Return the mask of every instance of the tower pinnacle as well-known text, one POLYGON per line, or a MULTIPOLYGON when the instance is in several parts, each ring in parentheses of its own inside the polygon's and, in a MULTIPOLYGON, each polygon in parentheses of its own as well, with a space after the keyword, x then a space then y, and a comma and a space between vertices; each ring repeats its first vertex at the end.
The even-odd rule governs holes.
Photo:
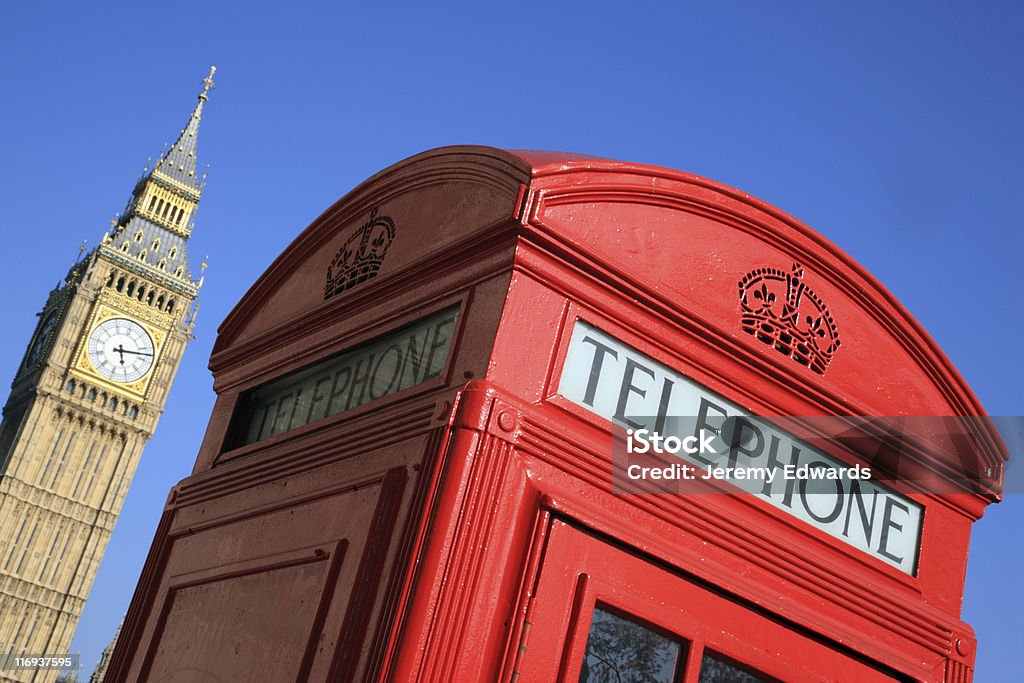
POLYGON ((102 245, 111 258, 123 260, 134 268, 153 269, 164 279, 177 281, 191 291, 197 285, 192 281, 187 258, 187 243, 203 188, 205 174, 197 173, 197 141, 203 108, 213 87, 214 66, 202 81, 203 86, 193 111, 174 143, 163 150, 153 165, 148 164, 133 191, 127 207, 102 245))
POLYGON ((208 97, 208 91, 214 86, 213 77, 216 70, 216 66, 211 66, 209 75, 203 80, 204 88, 199 97, 200 101, 205 101, 208 97))
POLYGON ((161 154, 153 169, 154 173, 164 179, 183 186, 190 190, 197 191, 201 189, 196 170, 197 142, 198 130, 204 104, 208 99, 210 90, 214 88, 213 77, 217 67, 211 66, 209 75, 202 80, 203 88, 199 95, 197 104, 189 120, 172 146, 161 154))

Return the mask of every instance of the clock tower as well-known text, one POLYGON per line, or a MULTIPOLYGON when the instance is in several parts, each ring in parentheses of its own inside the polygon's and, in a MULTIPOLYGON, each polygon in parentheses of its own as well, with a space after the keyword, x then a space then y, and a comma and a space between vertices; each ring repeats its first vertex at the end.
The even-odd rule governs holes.
MULTIPOLYGON (((0 656, 66 656, 78 620, 144 446, 154 432, 182 356, 191 336, 202 278, 193 279, 186 250, 203 186, 196 164, 197 140, 202 111, 212 85, 212 67, 190 118, 174 144, 138 179, 126 208, 98 246, 80 259, 49 295, 13 383, 0 426, 0 656)), ((39 669, 18 670, 0 666, 0 681, 53 681, 58 672, 39 669)))

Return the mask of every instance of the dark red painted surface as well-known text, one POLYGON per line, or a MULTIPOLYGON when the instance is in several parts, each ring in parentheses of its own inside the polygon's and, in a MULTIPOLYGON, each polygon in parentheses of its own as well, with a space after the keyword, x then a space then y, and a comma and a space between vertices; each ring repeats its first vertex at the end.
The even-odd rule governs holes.
MULTIPOLYGON (((871 276, 807 226, 742 192, 683 172, 567 154, 456 147, 426 152, 380 172, 326 211, 286 249, 223 322, 211 361, 218 397, 193 474, 173 489, 119 640, 107 680, 577 681, 594 606, 600 604, 687 644, 685 681, 693 681, 704 650, 783 680, 971 680, 975 645, 971 629, 959 617, 971 525, 999 493, 906 494, 925 509, 916 575, 902 572, 748 495, 626 496, 611 493, 610 423, 557 394, 571 327, 579 318, 757 415, 984 415, 981 406, 930 338, 871 276), (445 371, 422 384, 247 446, 227 447, 240 396, 265 383, 361 344, 455 303, 461 310, 445 371), (796 263, 837 324, 843 343, 821 375, 741 330, 737 284, 748 272, 768 266, 787 270, 796 263), (359 247, 380 263, 375 276, 324 300, 327 268, 350 257, 340 249, 379 215, 393 221, 394 237, 359 247)), ((994 466, 1006 459, 998 438, 982 433, 971 455, 994 466)), ((918 465, 944 477, 957 454, 938 450, 921 453, 918 465)))

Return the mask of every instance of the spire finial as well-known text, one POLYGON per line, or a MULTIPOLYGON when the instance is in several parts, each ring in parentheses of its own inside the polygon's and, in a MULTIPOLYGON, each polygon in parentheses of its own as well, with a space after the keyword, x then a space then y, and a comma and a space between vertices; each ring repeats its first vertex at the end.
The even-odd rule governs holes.
MULTIPOLYGON (((205 278, 204 273, 208 266, 208 256, 204 256, 200 269, 200 275, 199 279, 195 283, 198 288, 200 288, 203 286, 205 278)), ((198 309, 198 303, 197 305, 196 311, 193 312, 193 320, 194 322, 195 313, 198 309)))
POLYGON ((70 283, 78 276, 79 272, 78 268, 82 255, 86 251, 87 240, 83 240, 82 245, 80 246, 72 268, 65 279, 65 283, 70 283))
POLYGON ((202 81, 204 85, 203 91, 199 94, 199 99, 205 101, 208 97, 208 92, 213 86, 213 77, 216 70, 216 66, 211 66, 209 75, 202 81))

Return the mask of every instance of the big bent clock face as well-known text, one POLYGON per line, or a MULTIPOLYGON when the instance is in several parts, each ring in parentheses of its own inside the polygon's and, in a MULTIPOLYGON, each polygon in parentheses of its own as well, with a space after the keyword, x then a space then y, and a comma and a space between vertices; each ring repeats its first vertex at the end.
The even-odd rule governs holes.
POLYGON ((88 355, 91 362, 98 372, 109 380, 120 383, 133 382, 145 376, 154 364, 154 345, 150 336, 143 327, 133 321, 123 318, 113 318, 104 321, 95 327, 88 339, 88 355))
POLYGON ((57 321, 57 316, 56 311, 51 311, 40 326, 35 338, 26 356, 25 367, 31 367, 40 357, 46 342, 57 321))

